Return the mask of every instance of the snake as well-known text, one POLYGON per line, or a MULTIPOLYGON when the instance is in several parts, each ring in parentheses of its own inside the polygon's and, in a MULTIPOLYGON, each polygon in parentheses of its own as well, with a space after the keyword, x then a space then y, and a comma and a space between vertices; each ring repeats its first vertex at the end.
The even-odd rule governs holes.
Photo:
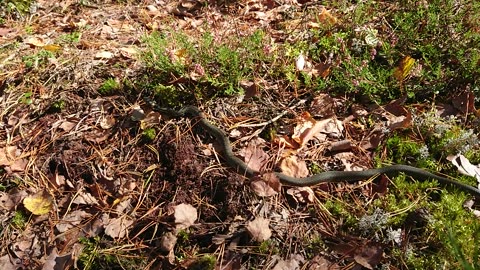
MULTIPOLYGON (((395 164, 378 168, 374 168, 361 171, 326 171, 306 177, 293 177, 280 172, 273 172, 278 178, 283 185, 290 186, 305 187, 318 185, 324 183, 351 182, 356 182, 378 176, 384 174, 388 176, 392 176, 401 173, 419 180, 425 180, 432 179, 436 180, 442 185, 455 187, 476 197, 480 197, 480 190, 474 187, 443 176, 438 175, 417 167, 399 164, 395 164)), ((255 176, 260 174, 260 172, 251 168, 243 161, 234 155, 229 138, 224 131, 208 121, 198 107, 191 105, 187 105, 178 110, 156 106, 155 110, 174 118, 188 117, 195 120, 194 125, 198 125, 214 137, 215 140, 219 142, 220 146, 220 154, 225 163, 239 174, 249 177, 255 176)))

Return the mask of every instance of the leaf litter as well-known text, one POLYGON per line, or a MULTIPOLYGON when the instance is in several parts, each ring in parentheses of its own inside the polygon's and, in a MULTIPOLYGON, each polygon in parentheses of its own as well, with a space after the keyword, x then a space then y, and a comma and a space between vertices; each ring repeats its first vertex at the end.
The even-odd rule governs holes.
MULTIPOLYGON (((0 28, 2 40, 11 41, 23 34, 24 52, 32 52, 37 48, 61 54, 68 52, 75 63, 75 73, 52 59, 48 64, 55 71, 50 80, 64 82, 61 87, 49 85, 52 89, 33 81, 31 98, 23 99, 42 113, 31 113, 23 105, 8 107, 6 128, 12 133, 0 135, 11 144, 0 144, 0 164, 7 172, 5 184, 20 183, 19 187, 1 193, 2 220, 10 219, 14 211, 26 210, 44 219, 27 220, 29 228, 21 233, 27 236, 12 242, 16 252, 0 257, 0 269, 28 268, 26 257, 45 262, 42 269, 58 269, 76 262, 79 237, 105 236, 138 247, 135 251, 146 249, 145 239, 161 236, 158 246, 166 255, 169 263, 165 269, 175 267, 175 248, 183 241, 177 234, 180 229, 192 234, 183 249, 192 246, 203 251, 227 250, 226 269, 240 269, 242 264, 258 265, 274 265, 273 269, 298 269, 302 267, 325 269, 339 266, 329 260, 341 255, 368 269, 375 267, 382 258, 383 246, 374 242, 337 235, 348 242, 346 246, 356 251, 350 252, 336 248, 320 252, 310 261, 288 250, 266 262, 250 261, 244 258, 256 253, 250 242, 290 243, 293 250, 304 250, 303 242, 289 242, 293 235, 297 239, 310 236, 311 231, 335 236, 337 221, 324 209, 312 216, 310 210, 323 207, 315 202, 329 196, 320 188, 288 188, 284 197, 278 178, 269 171, 278 170, 296 177, 311 175, 312 161, 316 159, 322 170, 363 168, 371 163, 371 150, 378 147, 385 137, 384 130, 400 130, 411 126, 412 116, 401 101, 376 109, 358 108, 349 116, 336 116, 337 112, 348 102, 325 94, 316 95, 307 107, 299 107, 294 114, 299 116, 292 122, 283 118, 277 121, 288 130, 273 142, 250 140, 246 147, 235 145, 249 165, 262 173, 259 179, 247 183, 244 178, 229 170, 219 170, 216 162, 196 154, 197 138, 190 138, 189 131, 179 129, 186 121, 167 122, 155 112, 133 114, 131 101, 118 96, 89 100, 85 97, 98 96, 92 89, 101 83, 103 74, 125 78, 137 67, 132 63, 139 51, 136 45, 144 31, 167 29, 171 26, 160 20, 173 14, 178 28, 194 34, 204 31, 200 26, 205 23, 217 30, 214 38, 220 39, 233 33, 248 34, 260 26, 272 26, 269 31, 280 40, 301 21, 296 20, 286 21, 282 12, 299 9, 302 5, 294 1, 248 1, 247 5, 239 5, 237 12, 245 16, 232 27, 233 13, 220 12, 193 1, 157 2, 148 5, 120 7, 108 4, 103 7, 81 8, 70 2, 62 4, 62 11, 76 10, 37 21, 44 24, 35 35, 18 33, 16 28, 0 28), (145 121, 140 129, 162 125, 155 141, 141 144, 132 122, 145 121), (52 117, 42 112, 47 104, 41 99, 49 96, 67 100, 67 110, 52 117), (52 194, 27 195, 23 186, 34 178, 52 194), (81 32, 78 43, 57 45, 55 37, 76 32, 81 32), (373 129, 364 123, 369 116, 382 120, 373 129), (215 236, 222 240, 213 245, 209 242, 215 236), (171 214, 165 201, 175 205, 171 214), (361 142, 361 153, 356 152, 356 142, 361 142), (39 247, 45 244, 50 252, 44 253, 39 247), (114 18, 103 14, 128 14, 114 18), (276 27, 285 21, 289 28, 276 27), (317 159, 321 153, 328 156, 317 159)), ((298 72, 325 78, 329 76, 332 64, 329 57, 322 63, 312 63, 308 56, 300 53, 295 63, 298 72)), ((306 27, 315 28, 342 23, 335 11, 322 7, 316 16, 306 18, 306 27)), ((417 64, 406 56, 393 71, 401 83, 414 76, 417 64)), ((468 113, 476 112, 472 102, 473 94, 456 96, 453 109, 468 113)), ((250 97, 259 97, 262 88, 272 89, 276 87, 258 80, 243 85, 250 97)), ((195 81, 201 81, 205 74, 205 66, 192 67, 188 76, 195 81)), ((25 75, 21 60, 6 57, 8 67, 17 67, 21 75, 25 75)), ((235 104, 231 106, 238 115, 251 115, 264 112, 258 108, 247 112, 235 104)), ((171 50, 172 60, 186 61, 184 50, 171 50)), ((373 44, 379 37, 373 30, 364 38, 373 44)), ((344 185, 332 185, 333 194, 342 194, 344 185)), ((39 1, 43 13, 53 7, 44 1, 39 1)), ((237 135, 240 141, 246 130, 239 128, 237 135)), ((2 245, 2 255, 10 247, 2 245)), ((273 54, 275 47, 264 49, 273 54)), ((247 98, 250 106, 256 104, 247 98)))

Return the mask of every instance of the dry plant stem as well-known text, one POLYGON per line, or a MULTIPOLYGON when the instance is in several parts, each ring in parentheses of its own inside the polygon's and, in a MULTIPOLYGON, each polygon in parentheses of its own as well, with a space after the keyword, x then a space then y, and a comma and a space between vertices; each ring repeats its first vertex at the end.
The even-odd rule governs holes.
POLYGON ((306 102, 306 99, 302 99, 295 104, 291 106, 275 117, 268 121, 260 123, 254 124, 241 124, 237 126, 239 127, 264 127, 270 124, 275 122, 286 114, 290 111, 303 104, 306 102))

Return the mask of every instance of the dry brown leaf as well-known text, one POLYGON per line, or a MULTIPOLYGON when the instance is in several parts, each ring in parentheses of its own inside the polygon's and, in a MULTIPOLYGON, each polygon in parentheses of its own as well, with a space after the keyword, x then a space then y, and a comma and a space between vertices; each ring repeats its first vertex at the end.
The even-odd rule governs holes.
POLYGON ((16 204, 15 204, 13 200, 9 194, 4 192, 0 192, 0 208, 9 211, 14 209, 16 204))
POLYGON ((317 117, 323 117, 321 118, 330 117, 334 115, 335 115, 335 101, 330 95, 323 93, 321 93, 316 96, 312 101, 310 105, 309 110, 311 114, 317 117))
POLYGON ((66 132, 68 132, 72 130, 77 124, 76 122, 72 122, 70 121, 64 120, 58 127, 66 132))
POLYGON ((109 59, 113 58, 114 54, 112 52, 106 51, 103 51, 96 53, 94 57, 96 58, 94 59, 109 59))
POLYGON ((126 216, 121 216, 121 217, 109 220, 105 227, 105 234, 113 238, 119 239, 125 237, 128 232, 129 227, 134 223, 134 221, 126 216))
POLYGON ((277 177, 275 173, 266 173, 262 175, 255 177, 251 184, 251 187, 257 195, 263 197, 267 197, 275 195, 281 190, 281 184, 278 177, 277 177))
POLYGON ((4 148, 0 148, 0 166, 7 166, 11 164, 16 158, 19 153, 17 153, 17 147, 15 146, 8 146, 4 148))
POLYGON ((305 177, 309 175, 309 171, 306 162, 303 160, 298 160, 297 156, 288 156, 290 157, 283 158, 280 163, 280 168, 283 173, 289 176, 301 178, 301 177, 305 177))
POLYGON ((46 45, 46 43, 44 39, 40 37, 29 37, 23 42, 26 44, 37 47, 42 47, 46 45))
POLYGON ((278 145, 283 148, 297 149, 300 148, 300 145, 295 141, 288 136, 286 135, 282 135, 282 136, 274 138, 274 143, 278 145))
POLYGON ((249 233, 254 241, 258 242, 262 242, 267 240, 271 237, 272 233, 269 227, 269 220, 261 217, 257 217, 252 221, 248 222, 246 228, 249 233))
POLYGON ((374 268, 381 260, 383 256, 383 248, 379 245, 381 244, 371 243, 367 243, 367 245, 364 245, 359 247, 355 250, 354 259, 357 263, 368 269, 374 269, 374 268))
POLYGON ((316 121, 308 112, 303 113, 297 125, 294 129, 294 133, 291 138, 296 141, 301 147, 305 146, 308 141, 320 134, 326 134, 331 137, 338 138, 342 136, 344 128, 342 122, 333 118, 316 121))
POLYGON ((244 157, 245 163, 252 169, 256 171, 262 171, 263 168, 268 161, 269 157, 269 156, 263 149, 265 142, 263 139, 259 138, 249 141, 249 142, 246 148, 243 149, 242 154, 244 157))
POLYGON ((73 264, 73 262, 71 254, 58 255, 57 250, 55 247, 50 254, 46 259, 44 264, 42 270, 57 270, 70 269, 70 268, 73 264))
POLYGON ((13 28, 0 27, 0 36, 6 36, 10 33, 12 33, 16 30, 13 28))
POLYGON ((250 185, 252 189, 258 196, 265 197, 269 197, 278 194, 278 191, 277 191, 265 181, 263 180, 253 180, 250 185))
POLYGON ((308 270, 337 270, 342 269, 335 263, 328 261, 325 257, 317 255, 311 260, 308 270))
POLYGON ((189 74, 190 78, 194 81, 199 81, 203 78, 205 77, 205 71, 204 67, 200 64, 196 63, 197 64, 194 64, 189 74))
POLYGON ((465 114, 471 113, 477 111, 475 107, 475 94, 471 91, 467 90, 463 90, 452 99, 452 104, 456 109, 465 114))
POLYGON ((85 188, 81 188, 78 192, 77 196, 76 196, 72 202, 73 204, 82 205, 97 205, 99 204, 96 198, 89 193, 85 191, 85 188))
MULTIPOLYGON (((9 243, 10 250, 19 258, 30 258, 39 256, 43 255, 44 249, 43 241, 39 240, 40 236, 36 230, 31 227, 27 227, 22 233, 15 238, 13 243, 9 243)), ((33 225, 36 222, 32 222, 33 225)))
POLYGON ((173 250, 177 242, 177 237, 171 232, 166 232, 162 237, 160 241, 160 249, 165 252, 169 252, 173 250))
POLYGON ((127 20, 122 20, 111 19, 107 20, 107 25, 111 27, 112 32, 120 32, 118 31, 127 32, 132 32, 136 30, 127 20))
POLYGON ((405 98, 402 98, 395 100, 384 106, 385 111, 381 114, 387 119, 387 126, 390 130, 394 130, 399 129, 410 127, 412 122, 412 115, 410 111, 404 107, 405 98))
POLYGON ((300 269, 301 264, 305 263, 304 262, 304 258, 301 255, 297 254, 292 254, 288 260, 284 260, 280 259, 274 267, 273 270, 295 270, 300 269))
POLYGON ((22 263, 21 259, 17 258, 11 258, 9 254, 7 252, 7 254, 1 257, 0 258, 0 269, 5 270, 9 270, 26 269, 24 265, 22 263))
POLYGON ((240 82, 240 86, 244 89, 245 93, 245 98, 247 99, 258 95, 259 91, 259 86, 257 83, 250 81, 246 81, 244 80, 240 82))
POLYGON ((90 217, 91 215, 82 210, 75 210, 65 215, 55 226, 60 233, 66 232, 68 230, 82 223, 84 219, 90 217))
POLYGON ((313 203, 315 200, 315 195, 312 189, 308 187, 294 187, 296 188, 291 188, 287 190, 287 194, 291 195, 295 201, 303 203, 313 203))
POLYGON ((121 55, 126 58, 129 59, 135 59, 136 55, 138 54, 138 50, 136 48, 132 47, 123 47, 119 49, 121 55))
POLYGON ((116 119, 112 115, 108 115, 104 117, 103 116, 100 122, 100 127, 105 130, 108 129, 112 128, 116 123, 116 119))
POLYGON ((195 222, 197 218, 197 209, 191 205, 189 204, 182 203, 174 207, 174 215, 177 232, 179 230, 186 229, 193 225, 195 222))
POLYGON ((7 167, 7 170, 9 173, 14 172, 23 172, 28 164, 28 161, 25 159, 17 159, 11 164, 10 165, 8 169, 7 167))

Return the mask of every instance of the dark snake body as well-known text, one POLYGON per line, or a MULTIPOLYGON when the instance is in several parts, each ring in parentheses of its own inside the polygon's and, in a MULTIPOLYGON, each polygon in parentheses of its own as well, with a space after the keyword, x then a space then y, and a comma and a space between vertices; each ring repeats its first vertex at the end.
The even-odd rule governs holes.
MULTIPOLYGON (((404 173, 419 180, 434 179, 443 185, 450 185, 456 187, 473 195, 480 197, 480 190, 472 186, 441 176, 437 175, 416 167, 405 165, 392 165, 389 166, 361 171, 327 171, 307 177, 301 178, 292 177, 279 172, 275 172, 281 183, 285 185, 296 186, 311 186, 323 183, 346 182, 353 182, 370 178, 382 174, 391 175, 400 173, 404 173)), ((259 174, 259 172, 250 168, 247 164, 233 154, 230 142, 228 138, 223 131, 209 122, 198 108, 194 106, 186 106, 179 110, 175 110, 167 108, 156 108, 157 111, 164 113, 172 117, 189 117, 196 120, 195 124, 198 124, 209 133, 214 136, 217 141, 221 144, 222 157, 226 163, 240 174, 250 177, 259 174)))

